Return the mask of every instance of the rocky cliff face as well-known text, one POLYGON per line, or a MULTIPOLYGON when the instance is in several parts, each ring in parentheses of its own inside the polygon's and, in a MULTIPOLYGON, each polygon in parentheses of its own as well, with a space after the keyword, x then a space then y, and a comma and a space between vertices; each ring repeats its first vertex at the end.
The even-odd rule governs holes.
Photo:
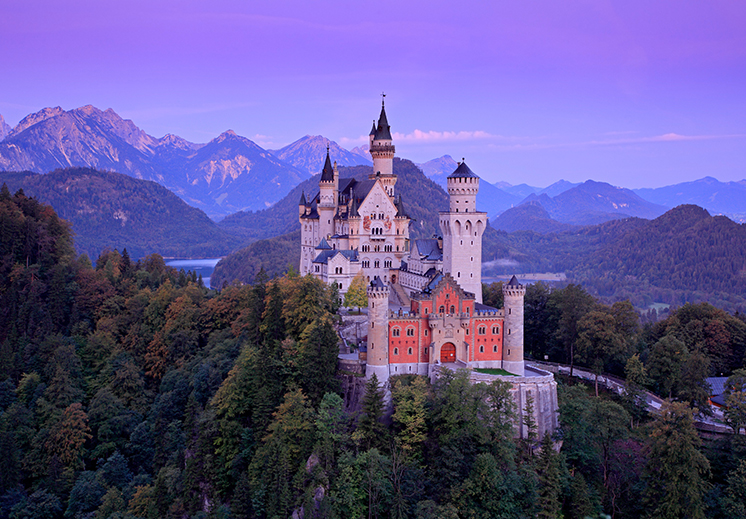
POLYGON ((173 191, 190 204, 200 208, 212 217, 220 217, 242 210, 260 210, 281 198, 295 185, 308 176, 295 168, 282 162, 254 143, 229 131, 205 145, 195 144, 170 134, 157 140, 140 129, 131 121, 123 119, 111 109, 103 111, 90 105, 68 111, 58 107, 44 109, 23 119, 0 143, 0 170, 46 173, 59 168, 76 167, 89 167, 123 173, 139 179, 153 180, 173 191))
POLYGON ((272 152, 283 161, 311 175, 319 174, 323 168, 328 144, 329 147, 330 158, 340 166, 373 165, 369 155, 365 156, 347 151, 336 143, 321 136, 313 136, 307 135, 302 138, 281 149, 272 152))
POLYGON ((2 115, 0 115, 0 141, 1 141, 11 132, 11 128, 5 121, 2 115))

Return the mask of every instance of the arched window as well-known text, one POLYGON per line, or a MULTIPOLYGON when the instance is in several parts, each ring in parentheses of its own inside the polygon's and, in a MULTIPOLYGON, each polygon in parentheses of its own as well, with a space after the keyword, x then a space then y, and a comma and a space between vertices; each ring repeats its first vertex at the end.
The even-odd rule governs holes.
POLYGON ((409 349, 408 347, 408 355, 412 355, 413 351, 414 350, 410 347, 409 349))
POLYGON ((455 313, 455 308, 452 304, 450 307, 450 313, 453 314, 455 313))
POLYGON ((414 336, 414 328, 410 327, 408 327, 406 331, 406 335, 412 337, 414 336))
POLYGON ((497 353, 497 347, 498 349, 497 345, 493 345, 493 352, 496 353, 497 353))
POLYGON ((441 313, 441 314, 445 312, 445 309, 443 305, 442 304, 439 308, 439 313, 441 313))
POLYGON ((481 335, 485 335, 486 333, 486 327, 484 326, 479 326, 478 330, 478 334, 481 335))
POLYGON ((499 333, 499 326, 496 325, 492 327, 492 334, 494 335, 498 335, 499 333))
POLYGON ((394 348, 393 353, 394 355, 398 355, 399 354, 398 349, 399 348, 394 348))
POLYGON ((482 345, 480 345, 480 353, 484 353, 484 346, 482 345))
POLYGON ((397 337, 401 336, 400 335, 400 328, 396 327, 392 329, 392 336, 397 337))

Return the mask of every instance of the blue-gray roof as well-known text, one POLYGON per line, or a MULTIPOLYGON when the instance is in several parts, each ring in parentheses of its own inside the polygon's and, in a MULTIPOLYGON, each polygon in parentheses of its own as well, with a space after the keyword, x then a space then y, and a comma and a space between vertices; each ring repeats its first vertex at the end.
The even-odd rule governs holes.
POLYGON ((421 255, 421 259, 424 259, 436 261, 442 260, 442 251, 439 246, 437 239, 419 239, 415 241, 415 245, 419 254, 421 255))
POLYGON ((319 244, 314 248, 317 250, 332 250, 332 247, 330 246, 325 238, 322 238, 322 239, 319 244))
POLYGON ((320 181, 334 181, 334 173, 331 162, 329 153, 329 149, 327 147, 327 151, 324 168, 323 168, 321 177, 320 181))
POLYGON ((315 263, 327 264, 329 260, 338 254, 340 254, 347 258, 350 262, 354 262, 358 261, 358 255, 356 250, 341 250, 337 249, 335 250, 324 250, 312 261, 315 263))
POLYGON ((388 123, 387 118, 385 111, 385 107, 382 103, 381 113, 379 118, 377 127, 375 131, 374 140, 393 140, 390 132, 390 127, 388 123))
POLYGON ((478 176, 472 172, 468 166, 467 166, 463 160, 452 174, 447 177, 449 178, 478 178, 478 176))

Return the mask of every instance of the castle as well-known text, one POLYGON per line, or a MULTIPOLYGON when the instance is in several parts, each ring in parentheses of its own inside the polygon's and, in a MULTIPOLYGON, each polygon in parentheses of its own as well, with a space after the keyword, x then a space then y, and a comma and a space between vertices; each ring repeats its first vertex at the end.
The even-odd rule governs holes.
MULTIPOLYGON (((447 179, 449 209, 438 214, 442 238, 414 240, 410 248, 409 223, 402 200, 395 193, 396 176, 393 172, 394 147, 384 104, 369 136, 369 147, 374 165, 368 180, 340 179, 336 163, 332 164, 328 153, 319 183, 319 194, 307 199, 303 193, 299 205, 299 218, 301 226, 301 275, 310 274, 338 287, 341 294, 345 293, 356 275, 362 274, 368 283, 368 333, 365 372, 367 379, 374 374, 385 385, 392 375, 415 374, 436 378, 443 369, 468 368, 474 382, 500 378, 511 382, 517 409, 522 410, 531 398, 539 434, 556 430, 557 386, 551 373, 526 365, 523 356, 523 316, 525 287, 514 277, 503 287, 504 309, 496 309, 482 304, 481 260, 482 256, 482 236, 487 224, 487 215, 475 208, 480 179, 462 161, 447 179), (486 368, 505 370, 502 376, 478 371, 486 368)), ((517 425, 519 437, 527 432, 517 425)))

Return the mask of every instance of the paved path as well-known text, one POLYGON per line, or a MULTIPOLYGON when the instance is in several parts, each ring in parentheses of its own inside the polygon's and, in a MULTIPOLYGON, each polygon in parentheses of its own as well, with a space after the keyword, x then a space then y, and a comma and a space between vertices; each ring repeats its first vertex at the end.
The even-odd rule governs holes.
MULTIPOLYGON (((712 416, 699 415, 695 417, 695 425, 699 428, 706 429, 707 431, 722 434, 732 434, 732 429, 723 424, 724 418, 722 410, 716 407, 711 407, 713 414, 712 416)), ((612 375, 603 374, 598 377, 598 384, 621 395, 623 394, 627 384, 624 380, 612 375)), ((554 363, 534 361, 527 361, 551 372, 569 375, 570 371, 569 365, 554 363)), ((650 412, 658 412, 665 400, 652 392, 644 391, 647 407, 650 412)), ((595 373, 576 366, 573 369, 573 376, 596 383, 595 382, 595 373)))

